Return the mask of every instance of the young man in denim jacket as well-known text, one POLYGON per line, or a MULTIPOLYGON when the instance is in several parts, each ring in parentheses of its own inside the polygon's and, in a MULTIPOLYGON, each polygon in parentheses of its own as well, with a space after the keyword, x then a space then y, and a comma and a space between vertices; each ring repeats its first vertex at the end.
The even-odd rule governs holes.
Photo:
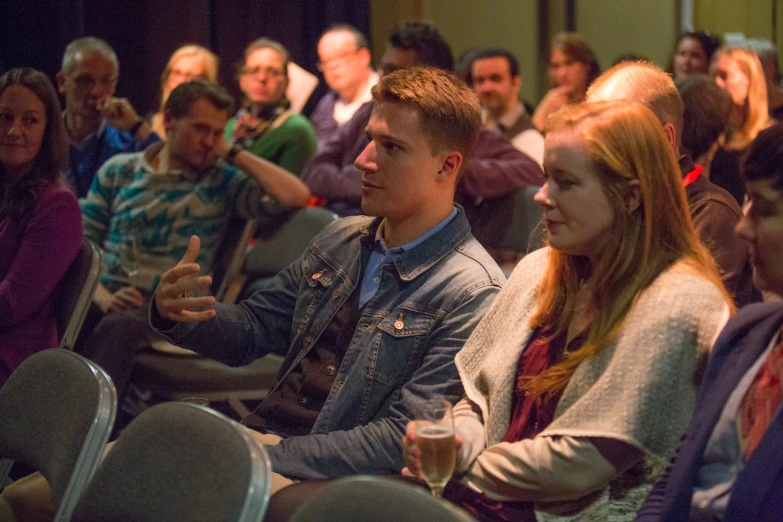
POLYGON ((423 402, 440 396, 455 402, 464 393, 453 360, 499 290, 504 277, 495 263, 472 236, 462 208, 452 203, 461 166, 473 147, 481 125, 480 107, 472 91, 448 72, 415 67, 387 75, 372 91, 376 104, 366 130, 370 143, 355 162, 362 173, 362 208, 366 215, 337 220, 317 236, 301 258, 278 275, 272 285, 236 306, 215 303, 213 297, 191 297, 210 285, 209 276, 198 276, 199 239, 194 236, 182 261, 163 275, 151 312, 151 324, 173 342, 230 365, 241 366, 272 352, 286 356, 273 390, 255 412, 243 420, 267 444, 278 489, 296 479, 333 477, 352 474, 397 474, 403 465, 400 441, 406 425, 423 402))

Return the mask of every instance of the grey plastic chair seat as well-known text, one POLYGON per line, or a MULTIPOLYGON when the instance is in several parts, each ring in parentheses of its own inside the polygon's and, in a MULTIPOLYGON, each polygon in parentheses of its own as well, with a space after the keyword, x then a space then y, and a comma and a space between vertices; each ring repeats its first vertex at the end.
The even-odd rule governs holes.
POLYGON ((450 503, 436 499, 425 489, 394 479, 370 476, 358 476, 335 480, 320 489, 312 495, 294 512, 289 522, 452 522, 476 522, 473 517, 450 503))
POLYGON ((261 521, 267 508, 271 485, 271 467, 266 451, 245 428, 210 409, 187 403, 173 402, 155 406, 144 412, 127 427, 107 454, 79 502, 73 514, 73 521, 134 522, 202 521, 241 522, 261 521))
POLYGON ((137 356, 131 380, 137 388, 149 391, 168 400, 180 400, 187 397, 197 396, 205 398, 213 402, 227 402, 242 417, 250 413, 241 401, 260 400, 266 397, 276 378, 283 359, 277 355, 269 355, 242 367, 231 367, 202 356, 175 355, 148 350, 137 356))
POLYGON ((97 365, 75 353, 59 349, 48 349, 29 357, 17 368, 0 390, 0 437, 0 484, 4 479, 13 460, 21 462, 41 472, 51 486, 53 499, 56 510, 55 520, 68 520, 78 498, 97 466, 114 423, 117 404, 116 392, 109 376, 97 365))
POLYGON ((509 195, 484 200, 480 205, 471 220, 471 228, 474 236, 484 247, 490 250, 503 250, 518 253, 520 257, 543 246, 546 232, 542 222, 543 214, 542 208, 534 202, 533 198, 540 188, 536 186, 526 186, 509 195))

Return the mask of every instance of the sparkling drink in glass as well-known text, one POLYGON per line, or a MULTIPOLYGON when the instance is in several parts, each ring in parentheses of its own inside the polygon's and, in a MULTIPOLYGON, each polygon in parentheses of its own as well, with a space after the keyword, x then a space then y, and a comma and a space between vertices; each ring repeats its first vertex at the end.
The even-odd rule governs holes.
POLYGON ((433 401, 426 404, 416 421, 416 441, 420 454, 421 474, 435 497, 441 497, 444 488, 451 478, 456 464, 456 448, 454 427, 451 404, 446 401, 433 401))
POLYGON ((132 232, 124 241, 121 246, 120 255, 120 260, 121 268, 130 286, 136 287, 136 278, 138 274, 139 264, 139 250, 135 235, 132 232))

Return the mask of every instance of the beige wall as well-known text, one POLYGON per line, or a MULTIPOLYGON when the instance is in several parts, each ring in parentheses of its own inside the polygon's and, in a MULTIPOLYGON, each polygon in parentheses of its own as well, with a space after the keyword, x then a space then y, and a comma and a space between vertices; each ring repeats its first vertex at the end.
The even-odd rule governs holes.
POLYGON ((426 19, 435 23, 452 47, 455 59, 470 46, 486 47, 499 46, 510 49, 520 59, 520 74, 523 80, 522 97, 534 104, 540 99, 538 94, 537 19, 537 2, 530 0, 517 1, 511 0, 496 1, 472 0, 378 0, 371 2, 371 14, 373 33, 372 41, 376 64, 383 51, 389 31, 397 20, 426 19))
POLYGON ((678 0, 638 0, 628 1, 606 0, 578 0, 576 7, 576 30, 591 43, 598 57, 602 70, 608 69, 619 54, 631 53, 646 57, 665 69, 668 65, 673 45, 679 33, 679 21, 678 0))
POLYGON ((773 4, 777 1, 779 13, 783 3, 778 0, 695 0, 694 25, 698 28, 707 28, 713 33, 721 36, 727 32, 739 32, 744 33, 746 37, 773 39, 773 4))
MULTIPOLYGON (((508 48, 518 56, 523 83, 522 97, 536 105, 546 90, 546 52, 539 56, 539 37, 548 42, 551 35, 566 28, 565 0, 371 0, 372 40, 376 62, 384 48, 384 43, 393 24, 399 20, 428 19, 437 24, 453 48, 455 58, 470 46, 500 46, 508 48), (538 5, 544 5, 550 30, 548 35, 539 35, 538 5)), ((680 0, 576 0, 576 28, 593 46, 603 69, 607 69, 620 53, 633 53, 647 57, 665 69, 668 65, 673 47, 680 30, 680 0)), ((716 34, 732 31, 744 32, 747 36, 768 38, 783 43, 783 23, 773 24, 773 3, 779 13, 783 13, 783 0, 694 0, 694 23, 697 28, 708 28, 716 34)))

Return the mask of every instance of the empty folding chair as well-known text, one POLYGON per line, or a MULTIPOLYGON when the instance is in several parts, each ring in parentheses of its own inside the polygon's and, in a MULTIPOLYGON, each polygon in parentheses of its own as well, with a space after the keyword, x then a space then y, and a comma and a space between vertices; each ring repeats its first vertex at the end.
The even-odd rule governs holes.
POLYGON ((266 452, 244 427, 209 409, 189 403, 173 402, 155 406, 142 413, 125 429, 105 458, 79 501, 73 516, 74 521, 146 521, 207 521, 238 522, 261 521, 268 505, 271 483, 271 466, 266 452))
POLYGON ((49 349, 38 353, 25 360, 14 372, 0 390, 0 459, 0 484, 5 478, 14 459, 38 471, 49 481, 56 511, 55 520, 68 520, 77 499, 95 470, 112 428, 116 412, 116 393, 109 377, 100 367, 73 352, 57 349, 49 349))

